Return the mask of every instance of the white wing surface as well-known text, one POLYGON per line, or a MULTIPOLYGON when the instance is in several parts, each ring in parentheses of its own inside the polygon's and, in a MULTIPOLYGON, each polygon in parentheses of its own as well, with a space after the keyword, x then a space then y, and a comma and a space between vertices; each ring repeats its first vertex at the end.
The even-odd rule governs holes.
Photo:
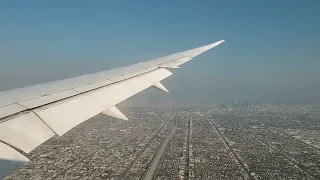
POLYGON ((126 120, 127 118, 115 105, 145 89, 152 86, 167 92, 169 91, 159 82, 172 74, 167 68, 176 68, 200 54, 218 45, 223 42, 223 40, 205 46, 177 53, 164 57, 137 64, 116 69, 68 79, 33 86, 0 92, 0 159, 24 162, 29 160, 21 154, 28 153, 54 135, 62 135, 79 124, 100 113, 126 120))

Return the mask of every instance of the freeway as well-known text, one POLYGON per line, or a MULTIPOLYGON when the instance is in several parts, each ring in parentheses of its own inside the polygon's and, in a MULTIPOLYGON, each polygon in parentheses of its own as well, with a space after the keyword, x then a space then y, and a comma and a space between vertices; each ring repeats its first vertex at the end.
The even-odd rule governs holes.
POLYGON ((153 177, 155 173, 161 159, 171 138, 174 135, 177 128, 177 124, 175 120, 175 125, 168 136, 165 139, 161 144, 161 145, 157 152, 153 158, 144 174, 141 179, 144 180, 151 180, 153 177))

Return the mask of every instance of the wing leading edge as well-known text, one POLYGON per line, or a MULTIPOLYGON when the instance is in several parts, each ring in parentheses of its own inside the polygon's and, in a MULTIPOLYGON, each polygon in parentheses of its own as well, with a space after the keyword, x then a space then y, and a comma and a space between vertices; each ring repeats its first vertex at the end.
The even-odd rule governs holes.
POLYGON ((178 68, 198 55, 222 43, 224 39, 205 46, 173 54, 168 56, 121 68, 53 82, 40 85, 0 92, 0 159, 15 161, 26 162, 28 159, 19 152, 28 153, 41 144, 55 135, 62 135, 79 124, 100 113, 121 119, 127 120, 127 118, 115 105, 151 86, 166 92, 169 91, 159 82, 172 74, 167 68, 178 68))

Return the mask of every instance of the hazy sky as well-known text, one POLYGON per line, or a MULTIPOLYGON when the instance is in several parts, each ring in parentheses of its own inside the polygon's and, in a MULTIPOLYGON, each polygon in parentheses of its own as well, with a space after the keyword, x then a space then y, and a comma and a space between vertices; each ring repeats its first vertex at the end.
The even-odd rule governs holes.
POLYGON ((194 101, 218 101, 237 99, 253 99, 265 101, 305 102, 316 103, 320 102, 320 0, 227 0, 189 1, 185 0, 151 1, 110 1, 81 1, 77 0, 31 1, 0 0, 0 90, 7 89, 79 75, 127 65, 176 52, 208 44, 218 40, 225 39, 225 43, 214 49, 201 55, 175 72, 174 76, 164 82, 171 91, 168 95, 151 91, 147 92, 145 97, 151 99, 159 97, 166 99, 194 101))

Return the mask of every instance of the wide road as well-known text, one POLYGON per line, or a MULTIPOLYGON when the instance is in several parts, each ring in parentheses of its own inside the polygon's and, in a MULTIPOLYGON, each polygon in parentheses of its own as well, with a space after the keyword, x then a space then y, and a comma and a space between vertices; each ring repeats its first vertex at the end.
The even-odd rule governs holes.
POLYGON ((152 160, 146 171, 141 179, 144 180, 150 180, 152 179, 162 157, 165 151, 170 139, 174 135, 177 128, 177 124, 175 121, 175 125, 174 127, 171 131, 170 133, 165 139, 162 143, 160 147, 152 160))

